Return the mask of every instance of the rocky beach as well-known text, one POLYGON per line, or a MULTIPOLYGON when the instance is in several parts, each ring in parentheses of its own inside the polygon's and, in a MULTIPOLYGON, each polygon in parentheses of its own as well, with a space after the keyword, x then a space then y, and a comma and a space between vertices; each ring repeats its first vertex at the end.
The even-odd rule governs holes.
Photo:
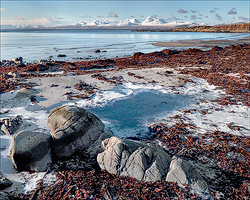
POLYGON ((215 40, 211 41, 197 40, 174 42, 162 42, 153 44, 167 48, 163 50, 150 53, 136 53, 131 56, 100 59, 83 59, 79 61, 58 61, 51 58, 34 63, 25 64, 22 57, 1 61, 0 73, 1 117, 0 127, 1 139, 1 160, 0 199, 204 199, 250 199, 250 134, 249 113, 250 47, 248 38, 236 40, 215 40), (176 47, 188 47, 182 51, 176 47))

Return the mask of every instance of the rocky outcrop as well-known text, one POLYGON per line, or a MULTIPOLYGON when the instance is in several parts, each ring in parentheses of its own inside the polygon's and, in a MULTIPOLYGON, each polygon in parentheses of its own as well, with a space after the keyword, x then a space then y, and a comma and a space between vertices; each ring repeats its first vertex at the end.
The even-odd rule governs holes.
POLYGON ((102 169, 104 169, 111 173, 116 174, 123 176, 129 176, 135 178, 139 180, 148 181, 152 181, 161 180, 165 176, 168 171, 169 166, 171 159, 167 153, 161 148, 155 145, 149 143, 147 144, 142 142, 129 140, 123 140, 119 138, 115 137, 110 138, 106 139, 102 142, 103 147, 105 151, 97 155, 97 161, 102 169))
POLYGON ((64 105, 66 106, 61 106, 56 108, 51 111, 48 117, 47 123, 49 128, 52 139, 52 145, 53 151, 58 160, 64 157, 69 157, 74 154, 83 149, 86 149, 92 146, 95 142, 104 132, 104 124, 94 114, 90 113, 86 110, 76 106, 64 105))
POLYGON ((208 186, 206 182, 204 181, 196 167, 187 161, 180 158, 177 158, 175 155, 172 159, 170 166, 170 170, 167 175, 166 180, 166 181, 171 182, 175 182, 179 184, 180 185, 186 184, 190 185, 194 188, 200 189, 200 190, 204 191, 208 190, 208 186))
POLYGON ((11 198, 8 197, 8 193, 1 191, 0 192, 0 199, 3 200, 8 200, 11 198))
POLYGON ((20 171, 45 171, 47 167, 47 163, 48 164, 52 162, 51 154, 50 139, 50 135, 43 133, 34 132, 26 131, 22 131, 15 134, 12 139, 9 150, 9 157, 10 157, 15 168, 20 171))
POLYGON ((13 183, 8 179, 4 177, 3 176, 1 172, 0 173, 0 190, 2 190, 6 188, 11 186, 13 183))
POLYGON ((17 115, 19 116, 14 117, 16 118, 4 119, 4 124, 2 124, 1 128, 1 132, 2 131, 7 135, 11 135, 17 132, 20 127, 21 126, 23 122, 21 116, 17 115))

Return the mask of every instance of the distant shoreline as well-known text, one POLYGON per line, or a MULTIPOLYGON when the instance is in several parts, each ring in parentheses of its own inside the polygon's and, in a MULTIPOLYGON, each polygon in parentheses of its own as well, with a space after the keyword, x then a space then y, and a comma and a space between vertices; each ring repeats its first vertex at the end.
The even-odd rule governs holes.
POLYGON ((206 48, 210 48, 214 46, 223 46, 230 45, 241 44, 245 43, 246 44, 250 44, 250 36, 248 36, 243 38, 230 40, 182 40, 170 42, 157 42, 152 44, 152 45, 162 47, 167 47, 171 48, 178 47, 193 47, 206 48))

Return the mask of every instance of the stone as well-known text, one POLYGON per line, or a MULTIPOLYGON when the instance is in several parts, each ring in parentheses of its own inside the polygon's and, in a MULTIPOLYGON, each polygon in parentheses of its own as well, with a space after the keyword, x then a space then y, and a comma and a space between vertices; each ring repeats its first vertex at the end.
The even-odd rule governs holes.
POLYGON ((8 200, 11 198, 8 197, 8 193, 1 191, 0 192, 0 199, 3 200, 8 200))
POLYGON ((160 180, 167 174, 168 170, 171 160, 170 156, 161 148, 153 144, 149 143, 145 143, 138 141, 129 140, 125 140, 115 137, 105 139, 102 143, 103 147, 105 151, 97 155, 97 161, 100 167, 111 173, 123 176, 127 176, 135 178, 139 180, 146 181, 155 181, 160 180))
POLYGON ((57 57, 66 57, 66 55, 64 54, 58 54, 57 57))
POLYGON ((1 172, 0 173, 0 190, 4 190, 6 188, 10 187, 13 183, 8 179, 4 177, 3 176, 1 172))
POLYGON ((21 61, 22 63, 23 59, 22 57, 16 57, 18 58, 13 58, 12 61, 16 62, 17 61, 21 61))
POLYGON ((61 106, 56 108, 51 111, 48 117, 47 123, 49 128, 52 139, 52 145, 53 151, 55 155, 58 159, 65 157, 69 157, 74 154, 84 149, 87 149, 92 146, 95 142, 104 132, 104 125, 98 117, 84 109, 73 105, 67 105, 61 106))
POLYGON ((16 79, 20 79, 19 75, 15 72, 10 72, 6 75, 12 76, 12 78, 16 79))
POLYGON ((17 132, 20 127, 22 124, 23 123, 22 118, 19 114, 18 116, 17 116, 14 118, 6 119, 5 118, 4 123, 1 127, 1 131, 2 131, 7 135, 11 135, 17 132))
POLYGON ((42 171, 46 171, 47 165, 52 162, 50 142, 51 142, 50 135, 45 133, 37 132, 26 131, 22 131, 15 134, 12 139, 11 142, 9 150, 9 157, 10 157, 15 168, 19 171, 34 171, 38 172, 42 171))
POLYGON ((95 53, 100 53, 102 51, 98 49, 99 50, 95 50, 95 53))
POLYGON ((206 182, 202 177, 199 172, 197 168, 191 163, 183 159, 173 156, 170 166, 170 169, 166 177, 166 181, 171 182, 175 182, 179 185, 187 184, 194 188, 204 191, 206 191, 208 190, 208 186, 206 182))

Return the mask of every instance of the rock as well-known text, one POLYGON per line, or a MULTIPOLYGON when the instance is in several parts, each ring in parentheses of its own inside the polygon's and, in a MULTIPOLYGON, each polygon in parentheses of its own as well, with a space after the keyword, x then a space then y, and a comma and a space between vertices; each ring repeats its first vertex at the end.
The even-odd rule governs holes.
POLYGON ((50 140, 50 135, 44 133, 27 131, 22 131, 15 134, 12 139, 9 150, 9 156, 11 159, 13 164, 17 170, 22 171, 45 171, 47 167, 47 164, 52 163, 51 153, 50 140))
POLYGON ((66 55, 64 54, 58 54, 57 57, 66 57, 66 55))
POLYGON ((99 50, 95 50, 95 53, 100 53, 102 51, 98 49, 99 50))
POLYGON ((70 105, 62 106, 53 109, 49 114, 47 123, 49 128, 52 139, 52 147, 56 157, 60 159, 60 158, 65 157, 69 157, 82 149, 86 149, 92 146, 95 142, 104 132, 104 125, 101 120, 91 113, 86 110, 76 106, 70 105))
MULTIPOLYGON (((6 188, 10 187, 13 183, 8 179, 4 177, 3 176, 1 172, 0 173, 0 190, 4 190, 6 188)), ((1 198, 1 194, 0 196, 1 198)))
POLYGON ((18 58, 13 58, 12 61, 16 62, 17 61, 21 61, 22 63, 23 59, 22 57, 16 57, 18 58))
POLYGON ((97 155, 97 161, 101 168, 106 170, 110 173, 117 174, 123 176, 129 176, 135 178, 139 180, 148 181, 153 181, 160 180, 167 174, 171 159, 167 153, 161 148, 157 146, 150 143, 147 144, 139 141, 127 140, 123 140, 119 138, 115 137, 110 138, 106 139, 102 142, 105 151, 97 155))
POLYGON ((113 136, 113 133, 109 131, 105 131, 107 132, 102 133, 98 139, 87 149, 87 153, 88 153, 92 156, 96 156, 103 151, 102 146, 102 141, 113 136))
POLYGON ((166 180, 166 181, 171 182, 176 182, 180 185, 186 184, 190 185, 195 188, 205 191, 208 190, 208 186, 207 184, 201 176, 199 172, 194 165, 193 165, 187 161, 180 158, 178 158, 175 156, 173 156, 170 166, 170 170, 167 175, 166 180))
POLYGON ((17 116, 14 118, 6 119, 5 118, 4 123, 1 127, 1 131, 2 131, 7 135, 11 135, 15 133, 16 133, 16 130, 17 132, 23 122, 21 116, 17 115, 19 116, 17 116))
POLYGON ((6 75, 12 76, 12 78, 16 79, 20 79, 19 75, 15 72, 10 72, 6 75))
POLYGON ((8 197, 8 193, 1 191, 0 192, 0 199, 3 200, 8 200, 11 198, 8 197))

